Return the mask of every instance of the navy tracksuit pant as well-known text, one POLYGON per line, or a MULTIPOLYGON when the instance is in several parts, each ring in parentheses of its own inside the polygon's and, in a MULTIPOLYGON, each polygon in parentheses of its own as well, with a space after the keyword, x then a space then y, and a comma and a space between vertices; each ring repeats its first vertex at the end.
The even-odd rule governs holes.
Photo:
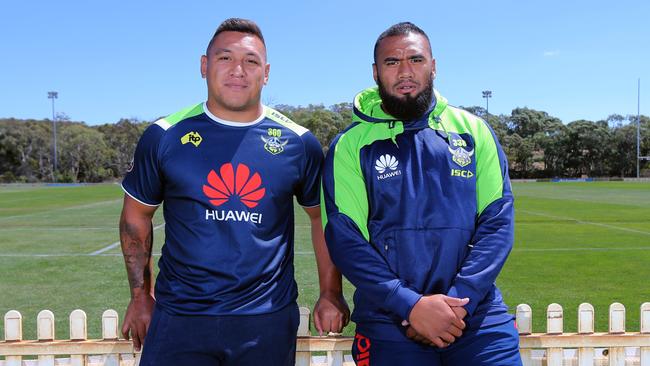
POLYGON ((357 332, 352 349, 352 355, 357 366, 385 366, 408 365, 437 366, 521 366, 522 362, 519 353, 519 337, 513 321, 480 328, 476 330, 465 330, 463 335, 448 347, 443 349, 421 344, 414 341, 394 341, 371 339, 357 332))

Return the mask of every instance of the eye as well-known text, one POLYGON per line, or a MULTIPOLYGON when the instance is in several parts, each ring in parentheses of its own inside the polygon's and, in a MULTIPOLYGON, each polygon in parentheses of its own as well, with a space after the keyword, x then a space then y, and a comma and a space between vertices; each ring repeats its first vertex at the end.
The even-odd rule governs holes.
POLYGON ((395 60, 387 60, 386 62, 385 60, 385 65, 388 66, 395 66, 399 65, 399 61, 395 60))
POLYGON ((255 65, 259 65, 259 62, 255 59, 248 59, 245 61, 249 64, 255 65))
POLYGON ((424 59, 420 57, 416 57, 411 59, 411 63, 415 63, 415 64, 424 62, 424 59))
POLYGON ((222 55, 217 58, 218 61, 229 61, 230 59, 230 57, 226 55, 222 55))

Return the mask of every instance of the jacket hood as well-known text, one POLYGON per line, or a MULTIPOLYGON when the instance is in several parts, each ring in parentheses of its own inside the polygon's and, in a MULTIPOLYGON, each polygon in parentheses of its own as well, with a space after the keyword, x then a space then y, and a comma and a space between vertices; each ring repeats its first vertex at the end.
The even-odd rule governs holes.
MULTIPOLYGON (((389 123, 404 122, 395 118, 384 112, 381 108, 381 98, 379 94, 378 87, 375 86, 364 90, 360 92, 355 96, 353 104, 353 122, 389 123)), ((434 93, 432 106, 428 112, 429 120, 437 118, 447 106, 447 100, 443 97, 434 88, 434 93)))

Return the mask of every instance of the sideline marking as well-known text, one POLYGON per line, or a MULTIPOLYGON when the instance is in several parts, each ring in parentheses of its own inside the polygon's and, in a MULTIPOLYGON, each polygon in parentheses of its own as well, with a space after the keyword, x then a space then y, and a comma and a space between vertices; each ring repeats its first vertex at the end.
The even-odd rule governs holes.
POLYGON ((639 234, 648 235, 650 236, 650 232, 626 228, 613 225, 606 224, 581 220, 569 217, 556 216, 542 213, 525 210, 515 210, 517 211, 529 214, 545 217, 556 219, 572 221, 582 224, 586 224, 624 231, 631 232, 639 234))
MULTIPOLYGON (((119 240, 103 248, 88 254, 90 256, 95 256, 101 254, 118 246, 121 242, 119 240)), ((157 230, 165 225, 165 223, 163 223, 153 228, 153 231, 157 230)))
POLYGON ((116 203, 122 201, 122 199, 117 199, 115 200, 111 200, 103 201, 80 205, 61 208, 55 208, 48 210, 42 210, 38 212, 34 213, 21 214, 17 215, 10 216, 0 217, 0 221, 10 220, 11 219, 18 218, 35 216, 39 216, 53 212, 65 211, 69 210, 80 209, 103 205, 112 203, 116 203))

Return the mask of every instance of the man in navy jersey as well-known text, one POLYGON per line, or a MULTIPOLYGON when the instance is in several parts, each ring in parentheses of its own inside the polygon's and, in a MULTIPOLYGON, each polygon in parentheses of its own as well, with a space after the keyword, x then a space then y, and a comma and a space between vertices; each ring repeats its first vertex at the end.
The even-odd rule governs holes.
POLYGON ((144 343, 141 365, 258 365, 261 361, 270 365, 294 365, 296 333, 299 321, 293 263, 294 237, 293 196, 311 219, 311 234, 317 261, 321 294, 314 310, 315 325, 319 332, 340 331, 348 321, 349 311, 342 294, 341 276, 330 260, 323 236, 319 203, 319 179, 323 156, 320 144, 310 132, 260 102, 261 91, 269 76, 264 39, 256 24, 248 20, 233 18, 225 21, 219 26, 201 59, 201 74, 207 80, 208 100, 159 120, 145 131, 137 146, 133 164, 122 184, 125 193, 120 225, 120 235, 131 291, 122 331, 126 339, 132 336, 136 350, 144 343), (156 209, 164 201, 165 241, 159 263, 160 272, 155 283, 155 298, 152 287, 152 218, 156 209))

